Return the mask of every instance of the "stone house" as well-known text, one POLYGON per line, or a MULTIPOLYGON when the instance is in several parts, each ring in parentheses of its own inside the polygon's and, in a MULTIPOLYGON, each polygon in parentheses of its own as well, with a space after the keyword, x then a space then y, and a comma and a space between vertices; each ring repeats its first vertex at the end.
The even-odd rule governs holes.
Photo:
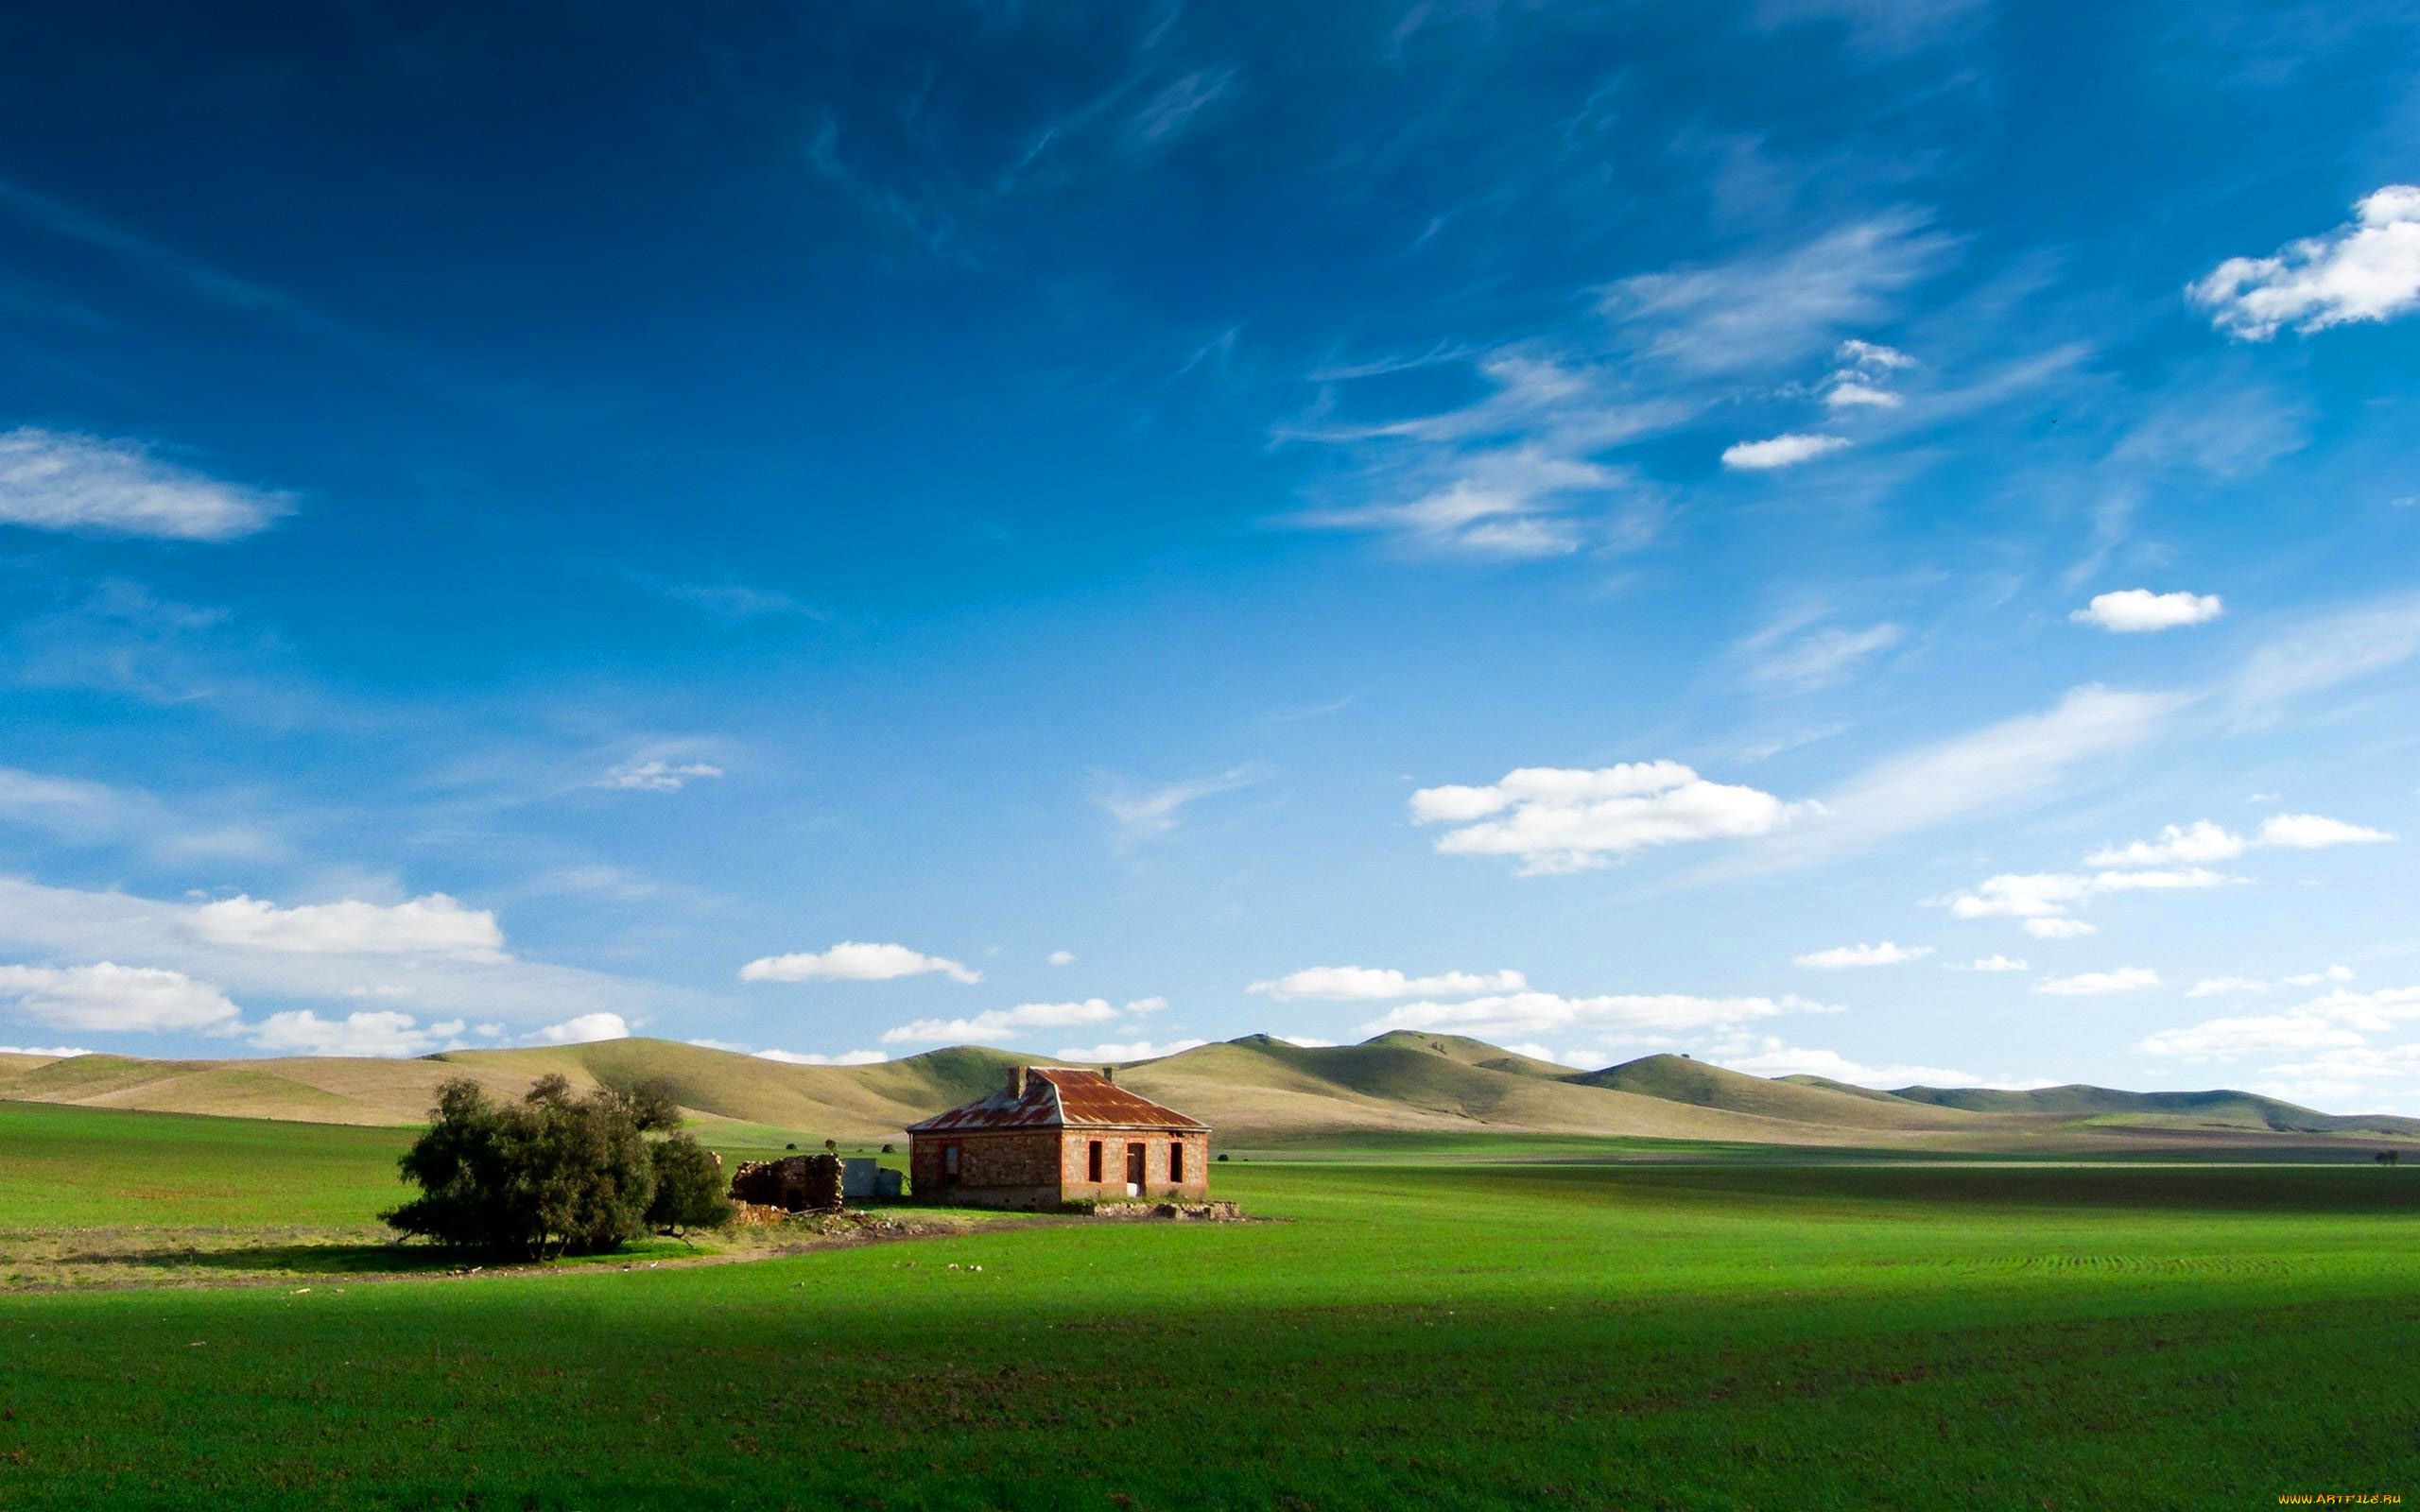
POLYGON ((1020 1066, 1010 1069, 1003 1087, 987 1097, 909 1125, 911 1194, 923 1200, 1020 1209, 1049 1209, 1073 1200, 1204 1200, 1208 1193, 1209 1126, 1115 1085, 1113 1072, 1020 1066))

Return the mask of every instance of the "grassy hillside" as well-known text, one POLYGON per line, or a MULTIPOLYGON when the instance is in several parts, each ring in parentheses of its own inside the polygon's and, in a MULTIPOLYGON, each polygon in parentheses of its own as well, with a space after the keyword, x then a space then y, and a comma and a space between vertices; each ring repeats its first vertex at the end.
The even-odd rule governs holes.
POLYGON ((1753 1076, 1680 1056, 1654 1055, 1584 1075, 1582 1083, 1668 1101, 1791 1122, 1858 1129, 1972 1131, 1996 1125, 1993 1120, 1963 1109, 1856 1095, 1845 1090, 1753 1076))
POLYGON ((2314 1133, 2410 1133, 2416 1125, 2413 1120, 2378 1115, 2332 1116, 2266 1096, 2233 1091, 2138 1092, 2078 1085, 2027 1091, 1910 1087, 1889 1094, 1903 1101, 1984 1112, 2050 1116, 2109 1127, 2130 1126, 2314 1133))
MULTIPOLYGON (((1911 1089, 1895 1095, 1800 1077, 1767 1080, 1677 1056, 1654 1056, 1585 1074, 1465 1038, 1396 1032, 1357 1045, 1308 1048, 1259 1034, 1120 1069, 1125 1085, 1212 1124, 1227 1148, 1299 1147, 1374 1137, 1494 1135, 1981 1150, 2198 1141, 2206 1143, 2420 1137, 2420 1121, 2332 1117, 2243 1092, 2132 1093, 2079 1087, 2031 1092, 1911 1089)), ((103 1054, 53 1060, 0 1057, 0 1099, 317 1123, 397 1125, 420 1122, 445 1078, 469 1075, 502 1096, 516 1096, 540 1075, 561 1074, 579 1087, 641 1077, 665 1078, 696 1119, 740 1133, 856 1143, 895 1139, 905 1125, 990 1091, 1023 1056, 963 1046, 863 1067, 795 1066, 668 1040, 631 1039, 572 1046, 454 1052, 415 1060, 315 1057, 217 1061, 152 1061, 103 1054)))

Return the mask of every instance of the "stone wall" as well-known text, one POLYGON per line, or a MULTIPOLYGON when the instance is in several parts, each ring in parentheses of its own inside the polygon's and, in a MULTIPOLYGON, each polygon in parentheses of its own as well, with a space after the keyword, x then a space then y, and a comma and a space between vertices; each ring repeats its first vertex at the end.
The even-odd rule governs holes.
POLYGON ((1209 1140, 1206 1133, 1039 1129, 913 1136, 909 1168, 913 1194, 919 1200, 1008 1207, 1050 1207, 1071 1199, 1147 1199, 1202 1201, 1208 1194, 1209 1140), (1143 1146, 1143 1178, 1136 1193, 1128 1192, 1129 1146, 1143 1146), (1100 1144, 1101 1180, 1092 1179, 1092 1145, 1100 1144), (947 1148, 959 1150, 957 1180, 948 1180, 947 1148), (1181 1177, 1171 1179, 1171 1147, 1182 1148, 1181 1177))
POLYGON ((733 1178, 729 1194, 736 1201, 779 1208, 788 1211, 839 1210, 842 1206, 842 1163, 836 1155, 824 1154, 791 1156, 781 1160, 741 1163, 733 1178))

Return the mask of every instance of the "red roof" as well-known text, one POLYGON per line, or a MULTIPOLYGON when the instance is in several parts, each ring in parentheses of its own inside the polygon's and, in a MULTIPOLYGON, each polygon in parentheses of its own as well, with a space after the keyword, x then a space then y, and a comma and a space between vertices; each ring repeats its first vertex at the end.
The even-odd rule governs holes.
POLYGON ((1038 1067, 1026 1069, 1025 1089, 1021 1097, 1008 1084, 987 1097, 908 1125, 909 1134, 1062 1127, 1139 1128, 1206 1131, 1210 1126, 1116 1086, 1108 1076, 1095 1071, 1038 1067))

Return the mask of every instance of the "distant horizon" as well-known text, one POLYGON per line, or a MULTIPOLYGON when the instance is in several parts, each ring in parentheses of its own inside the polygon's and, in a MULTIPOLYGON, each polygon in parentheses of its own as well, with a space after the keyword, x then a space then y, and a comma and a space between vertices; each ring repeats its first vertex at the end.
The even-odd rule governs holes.
MULTIPOLYGON (((631 1035, 616 1039, 700 1049, 784 1065, 846 1069, 914 1060, 957 1051, 976 1051, 1015 1059, 1032 1053, 976 1042, 936 1046, 878 1059, 814 1059, 780 1052, 748 1052, 701 1041, 670 1040, 656 1036, 631 1035)), ((1126 1066, 1149 1064, 1218 1044, 1234 1044, 1255 1039, 1273 1039, 1301 1049, 1357 1048, 1394 1035, 1432 1039, 1425 1031, 1387 1030, 1361 1041, 1343 1043, 1295 1040, 1260 1030, 1149 1057, 1111 1059, 1077 1057, 1035 1057, 1024 1063, 1040 1068, 1083 1069, 1104 1065, 1126 1066)), ((1886 1092, 1982 1091, 2021 1092, 2078 1089, 2136 1094, 2142 1091, 2083 1081, 2037 1081, 2022 1085, 1911 1083, 1889 1087, 1805 1073, 1781 1073, 1757 1079, 1783 1081, 1804 1077, 1886 1092)), ((194 1058, 237 1062, 297 1058, 324 1058, 374 1060, 397 1057, 372 1056, 280 1056, 267 1054, 197 1057, 145 1057, 117 1052, 73 1049, 37 1050, 0 1045, 0 1054, 56 1060, 96 1055, 133 1059, 194 1058)), ((520 1053, 612 1043, 617 1040, 594 1040, 553 1044, 443 1046, 408 1058, 433 1059, 459 1053, 520 1053)), ((1692 1060, 1732 1073, 1735 1068, 1683 1051, 1653 1051, 1597 1067, 1572 1067, 1547 1060, 1576 1076, 1612 1071, 1666 1057, 1692 1060)), ((2206 1087, 2157 1089, 2160 1092, 2187 1095, 2207 1093, 2267 1096, 2247 1089, 2212 1084, 2206 1087)), ((2334 1118, 2382 1115, 2378 1108, 2325 1109, 2274 1097, 2273 1100, 2334 1118)), ((1468 1036, 1441 1034, 1432 1038, 1459 1040, 1517 1056, 1524 1052, 1468 1036)))

